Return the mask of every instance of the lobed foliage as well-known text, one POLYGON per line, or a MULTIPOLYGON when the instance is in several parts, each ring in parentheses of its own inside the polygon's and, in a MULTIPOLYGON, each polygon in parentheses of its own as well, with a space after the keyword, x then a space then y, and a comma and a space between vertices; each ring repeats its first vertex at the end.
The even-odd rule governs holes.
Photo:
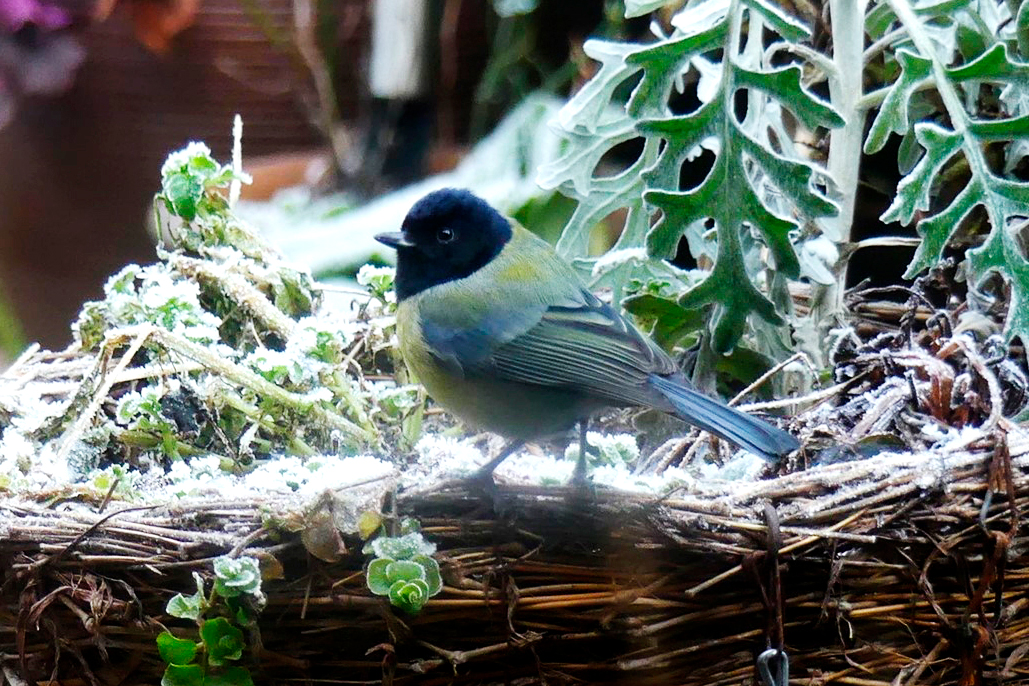
POLYGON ((765 0, 626 0, 626 18, 662 10, 663 23, 655 19, 653 43, 590 39, 583 51, 599 64, 595 73, 562 109, 553 124, 565 140, 564 156, 540 170, 539 183, 578 199, 578 206, 558 244, 558 251, 591 272, 594 285, 612 287, 614 298, 650 324, 659 340, 668 347, 703 341, 697 374, 709 375, 717 359, 743 342, 768 360, 783 359, 796 348, 783 324, 790 322, 797 343, 819 361, 825 334, 842 315, 842 298, 803 317, 794 310, 788 282, 800 280, 839 293, 845 273, 862 155, 881 151, 891 136, 901 136, 898 163, 903 178, 882 221, 916 226, 922 241, 906 273, 910 278, 936 265, 958 236, 976 246, 964 255, 969 288, 980 289, 992 272, 1001 274, 1011 290, 1006 328, 1008 339, 1029 335, 1029 269, 1019 237, 1029 220, 1029 185, 1024 181, 1029 125, 1029 11, 1007 0, 938 0, 828 3, 832 36, 814 36, 809 21, 765 0), (624 227, 611 252, 599 258, 589 256, 590 234, 600 219, 624 211, 624 227), (613 173, 605 163, 612 152, 632 140, 640 152, 631 164, 613 173), (670 264, 684 238, 697 268, 685 271, 670 264), (827 161, 817 149, 829 148, 827 161))

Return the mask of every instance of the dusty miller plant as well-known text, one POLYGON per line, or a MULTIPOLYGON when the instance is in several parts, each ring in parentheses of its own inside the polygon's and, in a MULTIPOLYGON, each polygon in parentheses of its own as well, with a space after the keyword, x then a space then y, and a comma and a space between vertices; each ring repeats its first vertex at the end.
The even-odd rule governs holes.
POLYGON ((825 50, 815 49, 807 23, 766 0, 691 0, 685 4, 656 0, 626 0, 625 16, 640 16, 669 5, 681 5, 671 16, 667 35, 655 21, 651 43, 589 40, 583 50, 600 68, 561 111, 553 124, 566 140, 565 156, 540 171, 540 183, 576 198, 580 204, 556 247, 591 274, 594 286, 611 287, 615 300, 650 324, 657 339, 668 347, 701 340, 696 378, 708 384, 716 362, 743 342, 765 360, 781 360, 799 348, 824 367, 826 335, 842 318, 842 281, 853 218, 862 154, 880 150, 890 135, 902 136, 898 165, 904 177, 882 221, 916 225, 922 241, 906 275, 915 276, 940 260, 944 247, 982 206, 981 244, 967 254, 967 281, 974 290, 994 270, 1011 284, 1007 337, 1029 333, 1029 271, 1014 230, 1029 217, 1029 186, 1015 177, 1016 166, 1029 149, 1029 67, 1025 63, 1029 32, 1029 10, 1007 0, 866 1, 832 0, 827 10, 833 38, 825 50), (611 252, 598 259, 587 257, 590 233, 597 222, 619 210, 625 211, 625 226, 611 252), (617 174, 603 175, 597 165, 614 147, 631 140, 641 141, 639 158, 617 174), (803 317, 794 311, 788 285, 801 278, 815 285, 814 307, 803 317), (715 160, 699 185, 683 186, 683 166, 698 164, 705 151, 715 160), (699 268, 681 271, 668 263, 684 236, 699 268), (696 106, 684 113, 673 112, 671 102, 686 84, 695 88, 696 106), (823 164, 805 143, 827 134, 829 154, 823 164), (941 192, 944 180, 962 187, 956 195, 941 192))

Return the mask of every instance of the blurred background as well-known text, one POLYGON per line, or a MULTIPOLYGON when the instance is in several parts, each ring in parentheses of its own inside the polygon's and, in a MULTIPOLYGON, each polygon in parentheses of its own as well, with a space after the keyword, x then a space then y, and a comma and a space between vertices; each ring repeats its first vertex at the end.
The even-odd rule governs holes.
POLYGON ((192 140, 204 140, 222 161, 230 159, 232 115, 242 114, 244 163, 256 182, 244 192, 247 216, 275 235, 288 254, 323 275, 344 273, 376 255, 371 240, 347 241, 348 230, 367 236, 397 221, 425 185, 469 185, 509 211, 531 215, 534 225, 557 232, 572 208, 568 199, 544 197, 532 181, 536 165, 557 151, 545 124, 560 103, 594 68, 580 50, 586 36, 647 33, 647 19, 630 24, 621 18, 622 3, 602 0, 221 0, 0 0, 0 355, 9 361, 28 341, 59 349, 70 342, 69 326, 83 301, 100 296, 105 278, 128 262, 153 262, 153 241, 145 227, 165 156, 192 140), (409 188, 391 201, 391 190, 409 188))
MULTIPOLYGON (((574 201, 536 185, 536 170, 559 156, 561 141, 547 125, 567 98, 592 76, 598 66, 582 52, 587 37, 651 41, 682 3, 627 21, 623 0, 31 0, 0 0, 0 368, 33 340, 56 350, 71 342, 69 326, 84 301, 100 297, 105 279, 128 262, 148 263, 156 259, 149 224, 163 159, 192 140, 205 141, 222 162, 230 159, 232 115, 242 114, 244 167, 255 178, 237 209, 293 260, 324 280, 345 278, 366 262, 388 259, 371 235, 396 228, 413 201, 434 187, 466 186, 548 239, 555 240, 574 209, 574 201)), ((895 141, 863 163, 853 237, 855 241, 885 231, 878 217, 891 200, 898 178, 895 141)), ((872 286, 896 283, 911 254, 903 251, 865 251, 851 260, 847 285, 867 279, 872 286)), ((619 145, 601 159, 595 174, 616 173, 638 157, 641 138, 619 145)), ((597 225, 592 253, 603 253, 624 222, 614 214, 597 225)), ((782 6, 816 24, 819 15, 808 6, 782 0, 782 6)), ((691 186, 703 179, 711 160, 690 167, 691 186)), ((689 267, 693 260, 682 242, 676 264, 689 267)))

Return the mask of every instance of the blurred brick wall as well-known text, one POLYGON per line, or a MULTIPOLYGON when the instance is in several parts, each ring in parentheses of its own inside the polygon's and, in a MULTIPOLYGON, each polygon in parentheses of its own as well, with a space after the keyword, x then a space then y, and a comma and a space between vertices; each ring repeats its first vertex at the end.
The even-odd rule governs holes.
MULTIPOLYGON (((167 55, 152 54, 136 40, 126 14, 123 10, 77 34, 88 53, 70 90, 57 98, 24 100, 14 121, 0 131, 0 282, 22 321, 28 338, 58 348, 71 340, 68 327, 83 300, 99 296, 105 276, 131 261, 152 262, 155 255, 143 223, 159 180, 160 166, 168 152, 191 140, 205 140, 222 160, 230 154, 232 115, 241 112, 245 123, 245 151, 250 155, 309 148, 321 143, 292 87, 302 77, 248 20, 237 0, 203 0, 197 22, 175 37, 167 55)), ((340 94, 359 93, 362 31, 352 32, 351 63, 340 69, 340 94)), ((292 10, 291 0, 261 0, 269 20, 286 32, 292 10)), ((364 0, 354 0, 360 17, 363 13, 364 0)))

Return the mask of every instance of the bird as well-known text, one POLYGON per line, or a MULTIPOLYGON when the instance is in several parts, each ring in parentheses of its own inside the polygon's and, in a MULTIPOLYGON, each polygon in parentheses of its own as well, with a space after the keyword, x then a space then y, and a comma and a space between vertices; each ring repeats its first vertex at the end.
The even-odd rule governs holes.
POLYGON ((637 329, 630 320, 593 294, 577 272, 546 242, 466 189, 446 188, 429 193, 414 203, 397 231, 376 234, 376 240, 396 250, 396 333, 404 362, 438 404, 468 424, 506 437, 510 442, 476 474, 491 480, 495 467, 526 442, 568 431, 578 424, 580 453, 575 475, 581 477, 585 471, 586 429, 592 414, 609 407, 639 406, 663 411, 773 462, 799 448, 799 441, 789 433, 696 390, 665 351, 637 329))

